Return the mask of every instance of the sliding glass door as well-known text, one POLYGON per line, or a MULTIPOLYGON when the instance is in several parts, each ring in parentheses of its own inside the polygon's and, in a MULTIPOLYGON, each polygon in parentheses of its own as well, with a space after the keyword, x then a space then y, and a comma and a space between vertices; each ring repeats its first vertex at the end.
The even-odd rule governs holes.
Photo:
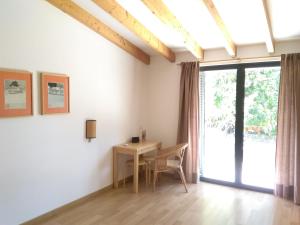
POLYGON ((246 64, 207 67, 201 68, 201 107, 202 105, 201 120, 201 179, 219 183, 226 183, 234 186, 265 190, 269 190, 273 189, 275 165, 275 145, 277 121, 277 113, 279 82, 280 72, 279 62, 270 62, 268 63, 246 64))
POLYGON ((202 140, 204 149, 202 156, 203 157, 202 172, 203 176, 214 179, 226 181, 234 182, 235 178, 235 153, 234 149, 235 143, 235 109, 236 89, 237 69, 229 69, 227 70, 218 70, 208 71, 202 74, 203 83, 202 88, 204 89, 202 98, 204 103, 203 111, 204 121, 203 125, 204 131, 202 140))
POLYGON ((261 67, 257 68, 249 68, 245 70, 245 89, 244 112, 244 131, 243 160, 242 183, 248 185, 256 186, 266 188, 273 189, 274 182, 275 164, 276 134, 277 122, 277 116, 278 96, 280 72, 279 67, 261 67))

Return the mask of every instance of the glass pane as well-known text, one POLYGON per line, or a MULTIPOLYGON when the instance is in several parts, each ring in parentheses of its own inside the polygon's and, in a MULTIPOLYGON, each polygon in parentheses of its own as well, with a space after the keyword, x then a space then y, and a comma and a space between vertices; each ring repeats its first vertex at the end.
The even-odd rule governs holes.
POLYGON ((205 71, 201 73, 202 85, 202 103, 203 115, 202 121, 205 121, 202 125, 203 136, 202 139, 202 165, 201 172, 203 177, 225 181, 234 182, 235 178, 235 121, 236 87, 236 79, 237 69, 232 70, 205 71))
POLYGON ((280 72, 280 67, 267 67, 265 68, 250 68, 245 70, 245 96, 244 119, 244 134, 243 157, 242 183, 253 186, 274 189, 275 160, 276 140, 277 114, 280 72))

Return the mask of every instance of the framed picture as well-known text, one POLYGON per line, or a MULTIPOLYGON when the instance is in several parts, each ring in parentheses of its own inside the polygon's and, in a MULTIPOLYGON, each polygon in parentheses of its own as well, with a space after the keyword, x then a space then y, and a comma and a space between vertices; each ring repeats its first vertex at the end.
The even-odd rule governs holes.
POLYGON ((41 76, 41 113, 44 114, 67 113, 69 112, 69 77, 65 75, 56 74, 48 73, 42 73, 41 76))
POLYGON ((4 117, 27 116, 33 114, 32 103, 32 74, 26 71, 8 70, 0 70, 0 117, 4 117))

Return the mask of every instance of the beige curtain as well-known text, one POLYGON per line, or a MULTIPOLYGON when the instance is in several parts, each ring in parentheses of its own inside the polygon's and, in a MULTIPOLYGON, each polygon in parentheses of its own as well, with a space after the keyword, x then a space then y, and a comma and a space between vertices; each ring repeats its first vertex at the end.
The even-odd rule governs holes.
POLYGON ((198 156, 199 136, 199 75, 199 62, 189 62, 187 63, 182 63, 181 66, 180 96, 179 119, 177 143, 189 142, 189 146, 188 151, 186 151, 184 163, 184 170, 187 182, 191 183, 197 183, 199 179, 198 172, 199 160, 198 156))
POLYGON ((296 54, 281 55, 281 70, 280 91, 279 96, 278 119, 277 147, 276 150, 276 182, 275 193, 276 195, 284 198, 293 200, 296 204, 300 204, 300 53, 296 54))

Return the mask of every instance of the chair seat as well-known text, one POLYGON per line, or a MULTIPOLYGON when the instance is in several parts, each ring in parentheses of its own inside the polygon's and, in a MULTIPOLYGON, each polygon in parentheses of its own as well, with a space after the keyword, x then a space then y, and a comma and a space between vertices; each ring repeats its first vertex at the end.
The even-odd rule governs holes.
POLYGON ((146 161, 155 161, 155 156, 143 156, 143 159, 146 161))
POLYGON ((180 168, 180 161, 178 160, 172 160, 168 159, 167 162, 167 167, 179 169, 177 168, 180 168))
MULTIPOLYGON (((141 166, 142 165, 146 165, 146 161, 143 159, 139 159, 138 165, 141 166)), ((134 161, 133 159, 129 159, 131 160, 127 160, 126 163, 128 165, 133 165, 134 161)))

